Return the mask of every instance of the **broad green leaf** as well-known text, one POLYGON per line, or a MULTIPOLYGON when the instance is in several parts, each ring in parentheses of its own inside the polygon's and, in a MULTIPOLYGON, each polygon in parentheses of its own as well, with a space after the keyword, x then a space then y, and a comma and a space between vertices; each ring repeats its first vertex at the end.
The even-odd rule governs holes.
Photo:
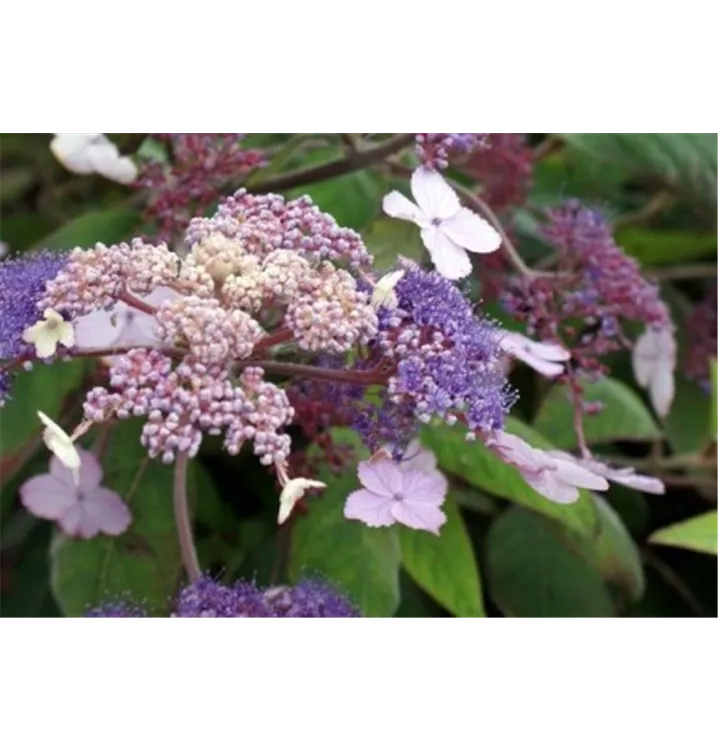
POLYGON ((565 547, 548 522, 529 512, 515 507, 495 522, 489 532, 487 543, 487 571, 491 597, 505 615, 515 617, 567 617, 580 618, 611 617, 616 615, 612 600, 600 575, 582 557, 565 547))
POLYGON ((664 428, 667 440, 674 451, 680 454, 688 454, 698 452, 704 448, 709 437, 711 413, 710 408, 710 398, 697 383, 687 379, 684 375, 678 373, 676 377, 676 395, 670 412, 666 419, 664 428))
POLYGON ((581 551, 594 568, 610 583, 620 590, 626 599, 633 602, 640 600, 645 591, 645 576, 639 549, 620 517, 607 501, 595 494, 593 498, 598 514, 600 530, 595 540, 588 543, 577 538, 577 551, 581 551))
POLYGON ((450 493, 443 507, 448 519, 439 536, 404 528, 399 530, 403 566, 415 582, 428 593, 447 610, 458 617, 484 617, 485 613, 482 600, 481 582, 476 561, 470 539, 456 501, 450 493))
MULTIPOLYGON (((139 441, 141 424, 133 421, 120 423, 113 429, 103 461, 105 472, 103 485, 116 490, 131 507, 134 522, 124 535, 117 537, 100 537, 87 541, 71 539, 58 533, 51 549, 52 587, 56 599, 66 616, 78 617, 90 607, 122 597, 129 597, 144 604, 153 615, 165 615, 184 575, 173 511, 172 484, 173 467, 148 458, 139 441)), ((189 487, 190 498, 197 498, 197 479, 203 468, 195 461, 190 464, 189 487)), ((207 492, 208 482, 202 482, 203 492, 207 492)))
MULTIPOLYGON (((592 384, 586 384, 584 400, 588 402, 601 402, 605 407, 598 415, 585 417, 583 421, 586 440, 590 444, 599 444, 617 441, 651 441, 661 437, 661 431, 647 408, 635 392, 619 381, 607 378, 592 384)), ((554 386, 542 403, 534 424, 535 428, 549 439, 556 447, 570 449, 577 447, 578 443, 574 427, 574 407, 566 386, 554 386)))
POLYGON ((695 201, 714 210, 717 194, 718 151, 716 133, 583 133, 579 134, 561 134, 571 145, 584 151, 602 163, 619 165, 636 177, 658 182, 676 192, 682 197, 695 201))
POLYGON ((11 397, 0 412, 0 454, 3 460, 10 458, 15 452, 21 449, 42 432, 42 425, 37 416, 37 411, 42 411, 52 419, 58 421, 66 399, 81 384, 86 363, 78 360, 68 363, 58 362, 49 366, 38 364, 29 372, 19 371, 11 391, 11 397))
POLYGON ((419 229, 412 223, 389 218, 381 217, 372 222, 364 234, 364 241, 369 251, 374 257, 374 267, 380 272, 388 270, 395 265, 398 255, 420 262, 425 251, 420 238, 419 229))
POLYGON ((334 480, 321 496, 311 500, 309 513, 298 519, 292 533, 289 569, 291 580, 297 581, 304 577, 318 574, 325 577, 348 595, 366 617, 392 617, 399 604, 399 575, 401 556, 398 539, 394 529, 371 529, 358 522, 346 520, 343 513, 345 499, 357 486, 356 477, 349 474, 334 480))
POLYGON ((140 213, 135 210, 121 207, 91 211, 73 220, 37 243, 37 248, 48 248, 58 250, 73 249, 77 247, 91 247, 100 242, 108 245, 113 244, 131 239, 140 226, 141 219, 140 213))
POLYGON ((617 243, 630 255, 640 260, 643 265, 647 267, 676 264, 699 260, 708 257, 715 257, 716 251, 716 233, 646 229, 630 227, 620 230, 617 234, 617 243))
POLYGON ((652 535, 649 541, 654 544, 675 547, 713 555, 718 555, 718 514, 714 511, 663 529, 652 535))
MULTIPOLYGON (((435 452, 440 466, 446 472, 458 476, 479 489, 523 506, 563 523, 580 533, 589 536, 595 532, 597 523, 594 507, 588 494, 583 492, 578 502, 572 505, 562 505, 554 503, 538 494, 525 483, 518 470, 506 464, 479 441, 469 442, 465 439, 466 429, 460 426, 450 427, 439 423, 426 427, 422 433, 422 443, 435 452)), ((515 419, 509 419, 505 428, 507 432, 518 435, 535 448, 549 449, 553 446, 538 433, 515 419)))
POLYGON ((715 442, 718 438, 718 362, 713 358, 710 364, 712 397, 710 411, 710 431, 709 438, 715 442))

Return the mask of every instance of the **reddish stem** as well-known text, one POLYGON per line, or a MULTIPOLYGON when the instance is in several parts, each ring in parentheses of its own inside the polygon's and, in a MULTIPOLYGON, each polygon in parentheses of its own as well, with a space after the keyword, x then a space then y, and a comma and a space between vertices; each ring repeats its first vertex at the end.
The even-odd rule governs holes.
POLYGON ((124 288, 118 297, 118 301, 121 301, 133 308, 148 314, 154 316, 157 310, 158 309, 144 302, 125 289, 124 288))

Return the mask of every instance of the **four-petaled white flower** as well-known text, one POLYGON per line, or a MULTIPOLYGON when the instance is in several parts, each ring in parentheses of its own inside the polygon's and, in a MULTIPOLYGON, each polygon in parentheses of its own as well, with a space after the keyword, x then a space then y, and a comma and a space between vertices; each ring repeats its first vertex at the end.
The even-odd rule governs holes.
POLYGON ((57 458, 63 465, 71 471, 77 485, 79 482, 79 471, 81 464, 81 457, 75 445, 73 438, 66 433, 62 428, 41 411, 38 411, 38 416, 45 426, 43 433, 43 439, 47 447, 57 458))
POLYGON ((44 314, 44 320, 36 323, 23 332, 23 341, 34 345, 39 358, 43 359, 54 356, 58 343, 70 348, 75 342, 75 332, 72 324, 64 320, 62 316, 53 309, 47 309, 44 314))
POLYGON ((670 411, 675 394, 675 383, 674 374, 676 366, 676 352, 677 348, 674 332, 669 326, 659 329, 649 328, 637 341, 634 347, 632 357, 634 374, 638 383, 643 387, 649 389, 651 401, 658 415, 665 418, 670 411))
POLYGON ((395 309, 398 305, 398 299, 395 291, 395 288, 400 281, 405 276, 406 272, 402 270, 398 270, 387 274, 380 279, 375 285, 372 297, 372 304, 377 310, 381 307, 391 310, 395 309))
POLYGON ((383 209, 389 216, 414 222, 421 228, 421 236, 439 273, 452 280, 464 278, 471 273, 471 264, 467 251, 481 254, 492 253, 500 247, 502 239, 494 227, 469 209, 462 207, 456 193, 439 173, 422 167, 414 172, 411 180, 412 192, 418 204, 413 203, 398 191, 394 191, 384 198, 383 209))
POLYGON ((118 147, 102 133, 57 133, 50 144, 51 151, 62 165, 70 171, 79 174, 89 174, 96 173, 121 184, 131 184, 137 177, 138 171, 135 164, 130 157, 120 155, 118 147))
POLYGON ((321 482, 302 478, 296 478, 287 481, 280 496, 280 507, 278 517, 278 521, 279 525, 284 524, 290 517, 297 503, 309 489, 326 489, 326 484, 321 482))
POLYGON ((565 367, 564 363, 571 359, 571 353, 558 344, 535 342, 520 334, 512 332, 506 332, 500 342, 500 346, 503 351, 513 357, 520 360, 541 374, 549 378, 561 375, 564 371, 565 367))

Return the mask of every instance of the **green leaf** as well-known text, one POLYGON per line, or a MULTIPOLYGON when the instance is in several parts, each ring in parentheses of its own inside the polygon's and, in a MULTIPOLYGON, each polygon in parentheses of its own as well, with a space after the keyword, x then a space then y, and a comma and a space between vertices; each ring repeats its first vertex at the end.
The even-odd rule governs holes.
POLYGON ((425 251, 421 241, 418 227, 408 222, 382 217, 371 223, 364 235, 365 244, 375 260, 374 265, 377 271, 382 272, 387 270, 394 266, 399 255, 420 262, 425 251))
POLYGON ((663 529, 655 533, 649 540, 653 544, 668 546, 714 555, 718 555, 718 514, 714 511, 663 529))
POLYGON ((710 364, 712 397, 710 411, 710 431, 709 436, 712 441, 718 440, 718 363, 716 359, 712 359, 710 364))
MULTIPOLYGON (((588 444, 599 444, 617 441, 651 441, 661 437, 661 431, 647 408, 635 392, 619 381, 607 378, 585 386, 584 400, 588 402, 601 402, 605 408, 597 415, 584 417, 584 431, 588 444)), ((542 403, 534 424, 535 428, 553 442, 556 447, 570 449, 578 446, 574 425, 574 407, 566 386, 554 386, 542 403)))
POLYGON ((587 554, 588 559, 603 577, 621 591, 628 601, 639 601, 645 592, 645 575, 639 549, 616 511, 600 496, 594 495, 593 499, 598 513, 600 531, 595 541, 588 545, 582 545, 587 554))
POLYGON ((121 207, 91 211, 73 220, 37 243, 37 248, 48 248, 58 250, 73 249, 77 247, 90 247, 99 242, 109 245, 131 239, 135 231, 139 228, 141 221, 141 215, 135 210, 121 207))
POLYGON ((494 523, 489 532, 487 543, 487 565, 489 586, 492 598, 505 615, 515 617, 569 617, 580 618, 611 617, 616 615, 613 603, 601 577, 583 558, 566 548, 553 532, 551 525, 532 513, 514 507, 494 523))
POLYGON ((2 417, 0 421, 0 437, 1 455, 4 460, 10 457, 42 432, 42 425, 37 416, 37 411, 42 411, 52 419, 58 422, 65 401, 70 394, 80 386, 85 370, 85 362, 77 360, 69 363, 58 362, 48 366, 36 364, 31 372, 20 371, 12 387, 11 397, 2 409, 2 417))
POLYGON ((403 528, 399 529, 402 563, 413 580, 447 610, 458 617, 484 617, 485 613, 482 600, 480 576, 470 539, 456 501, 450 493, 443 507, 448 519, 439 536, 403 528))
MULTIPOLYGON (((479 441, 469 442, 465 439, 466 430, 462 426, 449 427, 443 424, 435 424, 425 428, 422 433, 422 442, 436 454, 440 467, 448 473, 458 476, 479 489, 526 507, 560 522, 585 535, 592 535, 598 526, 594 507, 587 493, 582 492, 579 501, 572 505, 561 505, 544 498, 527 485, 518 470, 506 464, 479 441)), ((537 432, 515 419, 509 419, 505 428, 507 432, 518 435, 534 447, 548 450, 553 446, 537 432)))
POLYGON ((672 449, 678 454, 688 454, 698 452, 704 448, 709 437, 711 413, 709 409, 709 397, 698 384, 688 379, 679 372, 676 377, 676 393, 671 410, 665 421, 665 429, 666 437, 672 449))
MULTIPOLYGON (((134 421, 119 423, 111 434, 103 466, 105 470, 103 485, 116 490, 130 506, 134 520, 128 532, 119 537, 100 537, 87 541, 71 539, 61 535, 56 536, 51 550, 52 586, 55 598, 66 616, 77 617, 89 608, 120 597, 129 597, 144 604, 153 615, 165 615, 183 575, 182 564, 173 511, 172 486, 173 467, 149 459, 139 442, 141 424, 134 421)), ((190 497, 196 496, 196 486, 202 467, 195 461, 190 463, 189 482, 190 497)), ((203 483, 205 493, 209 484, 203 483)))
POLYGON ((343 513, 345 499, 356 487, 356 478, 349 474, 333 482, 319 498, 310 500, 310 512, 298 520, 293 530, 289 566, 290 578, 295 582, 304 577, 320 574, 348 595, 366 617, 391 617, 397 610, 399 603, 399 574, 401 557, 398 539, 394 529, 370 529, 359 523, 345 519, 343 513))
POLYGON ((699 260, 708 257, 715 257, 716 251, 716 234, 709 232, 699 232, 643 229, 638 227, 621 229, 617 234, 617 244, 624 248, 627 253, 641 261, 643 265, 648 267, 673 264, 699 260))
POLYGON ((633 176, 658 182, 676 192, 682 197, 698 202, 714 211, 717 195, 718 149, 715 133, 583 133, 579 134, 561 134, 571 145, 591 155, 600 162, 607 164, 619 164, 633 176))

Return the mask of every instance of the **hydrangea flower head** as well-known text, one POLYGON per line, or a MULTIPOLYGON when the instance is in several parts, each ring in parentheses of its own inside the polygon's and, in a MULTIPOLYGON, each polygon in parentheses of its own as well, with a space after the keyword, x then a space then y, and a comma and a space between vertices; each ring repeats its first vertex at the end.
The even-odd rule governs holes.
POLYGON ((102 468, 93 454, 80 449, 78 453, 81 460, 79 468, 79 479, 76 484, 72 471, 55 456, 50 460, 50 473, 31 478, 20 489, 21 502, 30 513, 46 520, 56 521, 64 533, 70 536, 90 539, 101 533, 114 536, 124 533, 131 523, 130 511, 117 493, 101 486, 102 468))
POLYGON ((320 581, 306 580, 293 587, 283 587, 267 590, 264 594, 264 598, 272 608, 275 617, 298 618, 352 618, 360 616, 359 612, 352 604, 329 585, 320 581))
POLYGON ((500 247, 502 240, 497 231, 487 222, 469 209, 462 207, 456 193, 438 172, 419 167, 413 174, 411 185, 416 204, 397 191, 392 192, 384 198, 383 207, 385 212, 392 217, 413 222, 421 228, 421 237, 438 271, 447 278, 454 280, 463 278, 471 274, 471 264, 467 251, 482 254, 495 252, 500 247))

